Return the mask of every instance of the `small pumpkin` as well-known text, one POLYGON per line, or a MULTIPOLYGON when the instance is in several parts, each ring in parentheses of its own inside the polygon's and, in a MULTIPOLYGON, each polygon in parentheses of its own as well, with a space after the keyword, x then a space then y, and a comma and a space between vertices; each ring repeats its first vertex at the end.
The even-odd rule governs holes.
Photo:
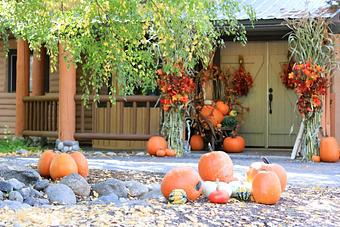
POLYGON ((225 103, 222 101, 217 101, 215 105, 216 105, 216 109, 220 111, 223 115, 227 115, 229 111, 229 106, 225 103))
POLYGON ((89 174, 88 162, 85 156, 81 152, 77 151, 76 152, 72 152, 70 155, 75 161, 77 165, 78 170, 78 174, 84 177, 87 177, 89 174))
MULTIPOLYGON (((209 197, 209 196, 212 192, 216 190, 217 184, 217 182, 211 181, 204 181, 203 184, 203 190, 202 192, 205 197, 209 197)), ((230 185, 224 182, 219 182, 219 190, 222 190, 229 194, 229 198, 232 194, 232 189, 230 185)))
POLYGON ((209 194, 208 198, 211 203, 226 204, 229 200, 229 194, 223 190, 220 190, 219 186, 219 182, 217 178, 216 185, 216 190, 210 193, 210 196, 209 194))
POLYGON ((168 203, 175 204, 185 204, 187 201, 187 196, 186 192, 182 189, 174 189, 169 195, 168 201, 170 202, 168 203))
POLYGON ((246 176, 248 182, 252 183, 252 182, 254 178, 259 172, 264 170, 267 171, 273 171, 278 177, 280 181, 281 189, 282 192, 285 191, 286 186, 287 182, 287 175, 286 171, 281 165, 273 163, 270 163, 268 159, 266 157, 262 157, 262 161, 264 162, 255 162, 251 164, 247 171, 246 176))
POLYGON ((245 147, 245 141, 243 137, 239 136, 234 136, 230 137, 226 137, 223 142, 223 150, 226 152, 235 153, 239 153, 244 151, 245 147))
POLYGON ((151 155, 156 155, 156 153, 159 149, 163 149, 163 150, 167 148, 167 143, 166 141, 163 137, 159 136, 152 136, 148 141, 146 145, 147 152, 151 155))
POLYGON ((38 162, 37 169, 39 173, 42 177, 49 177, 50 175, 50 165, 53 159, 56 155, 56 153, 52 150, 45 150, 41 155, 38 162))
POLYGON ((281 192, 281 186, 280 181, 278 177, 274 172, 270 171, 260 171, 260 172, 256 174, 253 180, 252 185, 252 193, 254 200, 258 203, 270 205, 275 204, 280 200, 281 192))
POLYGON ((198 151, 199 151, 203 150, 204 146, 204 142, 202 136, 200 135, 193 135, 192 137, 191 135, 190 142, 191 150, 198 151))
POLYGON ((320 157, 321 161, 328 162, 337 162, 339 159, 339 149, 338 144, 335 138, 333 137, 323 137, 320 142, 320 157))
POLYGON ((166 174, 163 179, 161 183, 161 191, 165 198, 169 199, 169 196, 171 192, 175 189, 182 189, 186 192, 188 200, 192 201, 196 200, 201 195, 202 189, 202 184, 201 179, 199 175, 193 168, 189 167, 175 167, 167 173, 166 174))
POLYGON ((201 156, 199 160, 198 167, 199 173, 201 177, 204 181, 215 181, 218 179, 223 182, 229 183, 229 182, 233 180, 233 163, 228 154, 225 153, 221 151, 212 151, 201 156))
POLYGON ((166 151, 163 149, 159 149, 158 151, 157 149, 156 156, 160 157, 164 157, 166 155, 166 151))
POLYGON ((65 153, 59 153, 61 154, 57 154, 53 159, 50 165, 50 175, 53 180, 56 180, 71 174, 74 173, 78 173, 78 168, 75 160, 69 154, 65 153))
POLYGON ((200 112, 200 113, 212 123, 213 126, 217 126, 217 124, 221 123, 223 121, 224 117, 224 115, 217 109, 209 105, 204 105, 200 112))
POLYGON ((170 156, 171 157, 176 156, 176 151, 172 149, 168 149, 170 148, 166 149, 165 150, 165 154, 166 156, 170 156))
POLYGON ((315 162, 320 162, 320 156, 316 155, 313 155, 312 157, 312 161, 315 162))

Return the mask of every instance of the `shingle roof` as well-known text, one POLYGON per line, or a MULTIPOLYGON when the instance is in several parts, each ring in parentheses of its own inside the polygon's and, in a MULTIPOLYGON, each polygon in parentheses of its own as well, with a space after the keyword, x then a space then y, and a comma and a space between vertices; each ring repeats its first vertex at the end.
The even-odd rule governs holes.
MULTIPOLYGON (((313 17, 321 17, 332 18, 340 12, 340 5, 339 0, 283 0, 240 0, 243 2, 251 5, 254 9, 256 13, 256 18, 265 20, 270 19, 279 19, 296 18, 300 18, 308 15, 309 14, 313 17)), ((236 17, 240 20, 248 19, 246 13, 242 12, 236 17)))

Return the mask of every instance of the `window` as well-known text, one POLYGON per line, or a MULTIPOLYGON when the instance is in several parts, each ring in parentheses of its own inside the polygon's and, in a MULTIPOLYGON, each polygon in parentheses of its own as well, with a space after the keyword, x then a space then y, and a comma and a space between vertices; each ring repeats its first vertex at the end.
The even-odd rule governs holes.
MULTIPOLYGON (((8 93, 12 93, 16 92, 16 80, 17 70, 16 66, 17 60, 17 50, 15 49, 10 49, 8 55, 8 93)), ((44 70, 44 74, 45 78, 44 83, 45 92, 49 92, 49 56, 47 55, 45 68, 44 70)), ((30 59, 30 64, 29 83, 29 92, 33 91, 32 90, 32 69, 33 55, 31 52, 30 59)))

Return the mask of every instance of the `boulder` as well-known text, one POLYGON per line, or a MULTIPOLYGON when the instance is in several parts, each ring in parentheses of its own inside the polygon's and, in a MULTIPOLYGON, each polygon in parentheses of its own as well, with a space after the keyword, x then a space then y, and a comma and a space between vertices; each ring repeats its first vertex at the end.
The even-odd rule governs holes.
POLYGON ((23 198, 21 194, 17 191, 11 191, 9 194, 9 200, 13 201, 17 201, 22 203, 24 199, 23 198))
POLYGON ((12 191, 13 189, 12 183, 11 185, 9 182, 4 181, 0 181, 0 191, 8 193, 12 191))
POLYGON ((149 191, 148 187, 141 183, 136 181, 127 181, 126 180, 125 185, 128 189, 129 190, 129 194, 133 197, 137 197, 141 196, 149 191))
POLYGON ((166 200, 162 193, 160 189, 156 189, 152 190, 146 193, 139 198, 146 200, 154 199, 158 200, 162 202, 166 201, 166 200))
POLYGON ((49 185, 49 181, 46 179, 41 180, 37 181, 35 185, 34 184, 34 189, 39 190, 37 191, 42 191, 48 187, 49 185))
POLYGON ((62 184, 64 184, 71 188, 73 192, 77 195, 82 196, 89 196, 91 187, 90 186, 87 182, 81 175, 77 174, 73 173, 75 174, 71 174, 63 178, 60 182, 62 184))
POLYGON ((28 198, 31 194, 31 188, 27 187, 20 189, 19 192, 22 196, 24 200, 25 199, 28 198))
POLYGON ((16 210, 24 208, 28 208, 31 207, 27 204, 16 201, 6 200, 2 201, 4 202, 0 202, 0 208, 8 207, 8 208, 16 210))
POLYGON ((71 188, 64 184, 52 184, 48 186, 45 191, 46 191, 49 201, 52 203, 64 205, 74 205, 76 202, 76 197, 74 193, 71 188))
POLYGON ((4 178, 6 180, 13 178, 14 178, 23 183, 26 185, 31 185, 35 184, 38 180, 41 180, 41 177, 38 172, 30 168, 20 165, 1 163, 0 166, 0 177, 4 178))
POLYGON ((12 178, 6 181, 12 185, 14 190, 19 190, 25 186, 25 184, 21 182, 14 178, 12 178))
POLYGON ((43 193, 32 188, 30 188, 30 196, 35 197, 43 197, 43 193))
POLYGON ((40 198, 28 197, 28 198, 24 200, 24 204, 25 203, 31 206, 41 206, 49 204, 49 200, 47 199, 40 198))
POLYGON ((111 193, 111 194, 99 197, 98 199, 100 202, 101 203, 107 204, 110 203, 117 203, 115 204, 119 203, 119 198, 115 193, 111 193))
POLYGON ((108 195, 112 193, 114 193, 119 197, 127 198, 128 194, 128 191, 123 181, 118 180, 113 178, 112 178, 100 183, 98 183, 92 186, 92 189, 97 192, 100 196, 108 195))
POLYGON ((3 200, 3 193, 4 192, 0 191, 0 200, 3 200))

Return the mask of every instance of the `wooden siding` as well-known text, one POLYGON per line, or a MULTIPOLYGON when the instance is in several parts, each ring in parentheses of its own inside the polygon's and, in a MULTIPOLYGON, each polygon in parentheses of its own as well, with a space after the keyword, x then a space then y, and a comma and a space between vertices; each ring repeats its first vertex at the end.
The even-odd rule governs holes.
MULTIPOLYGON (((333 100, 332 107, 333 105, 331 116, 331 134, 335 136, 339 144, 340 142, 340 70, 339 68, 334 72, 333 87, 333 100)), ((340 33, 336 35, 335 44, 336 60, 339 64, 340 60, 340 33)))
POLYGON ((15 130, 16 119, 15 117, 16 113, 15 104, 16 100, 15 99, 15 93, 0 93, 0 138, 3 138, 7 133, 12 134, 14 134, 15 130))

